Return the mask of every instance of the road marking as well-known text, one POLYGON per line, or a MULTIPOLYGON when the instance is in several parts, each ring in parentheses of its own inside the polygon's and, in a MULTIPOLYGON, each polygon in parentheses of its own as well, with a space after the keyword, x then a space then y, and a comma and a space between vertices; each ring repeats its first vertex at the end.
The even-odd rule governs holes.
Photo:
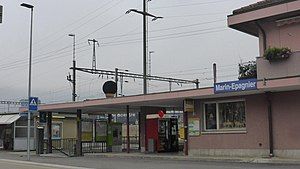
POLYGON ((24 164, 31 165, 35 165, 47 167, 56 168, 74 169, 91 169, 93 168, 78 167, 72 166, 62 165, 52 164, 42 163, 32 162, 26 161, 14 160, 4 159, 0 159, 0 161, 13 163, 24 164))

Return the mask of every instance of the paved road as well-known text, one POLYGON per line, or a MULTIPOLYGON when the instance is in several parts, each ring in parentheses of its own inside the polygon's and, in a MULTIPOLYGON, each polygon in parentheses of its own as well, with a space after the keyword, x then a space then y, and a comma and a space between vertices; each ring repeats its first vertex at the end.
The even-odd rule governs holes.
POLYGON ((88 168, 107 169, 300 169, 300 165, 290 165, 268 164, 255 164, 241 163, 207 162, 184 161, 166 160, 147 159, 135 158, 125 158, 107 157, 91 156, 81 157, 65 158, 49 157, 45 157, 31 156, 31 161, 32 162, 28 163, 21 160, 26 160, 26 156, 20 155, 5 154, 0 153, 0 168, 3 169, 50 169, 56 168, 61 169, 65 168, 74 169, 88 168), (9 160, 3 160, 5 159, 11 159, 9 160))
POLYGON ((54 169, 52 168, 61 169, 86 169, 86 168, 70 166, 62 165, 51 164, 43 163, 32 162, 24 161, 14 160, 4 159, 0 159, 0 168, 3 169, 54 169))

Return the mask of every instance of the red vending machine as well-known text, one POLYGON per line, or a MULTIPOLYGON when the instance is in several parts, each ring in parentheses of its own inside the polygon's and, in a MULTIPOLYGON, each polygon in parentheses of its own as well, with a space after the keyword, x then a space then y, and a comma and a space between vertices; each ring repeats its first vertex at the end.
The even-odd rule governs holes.
POLYGON ((178 152, 178 121, 176 117, 165 118, 153 117, 148 117, 147 115, 146 124, 146 145, 147 151, 151 151, 149 150, 149 146, 154 145, 154 151, 157 152, 178 152))

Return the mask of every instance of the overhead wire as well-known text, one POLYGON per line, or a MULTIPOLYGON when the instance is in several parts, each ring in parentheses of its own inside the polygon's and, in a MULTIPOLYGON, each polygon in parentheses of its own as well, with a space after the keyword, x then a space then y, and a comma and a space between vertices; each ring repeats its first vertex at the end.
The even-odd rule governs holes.
MULTIPOLYGON (((59 32, 61 32, 61 30, 63 30, 75 24, 92 14, 101 9, 110 3, 114 1, 115 0, 111 0, 109 1, 103 5, 102 5, 98 7, 94 10, 91 12, 90 12, 82 17, 71 23, 63 27, 63 28, 56 31, 47 35, 43 38, 40 40, 36 40, 38 41, 33 42, 33 46, 34 46, 47 39, 49 38, 47 37, 51 37, 55 34, 59 32)), ((19 50, 14 52, 14 53, 14 54, 9 55, 8 59, 12 57, 9 56, 15 55, 15 53, 17 53, 21 52, 29 48, 27 47, 24 48, 19 50)))

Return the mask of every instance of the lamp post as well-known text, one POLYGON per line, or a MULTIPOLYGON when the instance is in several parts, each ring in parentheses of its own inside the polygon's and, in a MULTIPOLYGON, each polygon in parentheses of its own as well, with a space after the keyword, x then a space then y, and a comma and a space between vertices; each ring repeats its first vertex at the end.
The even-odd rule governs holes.
POLYGON ((73 78, 72 80, 70 79, 73 85, 72 100, 74 103, 76 100, 77 95, 76 92, 76 72, 75 67, 76 69, 75 53, 75 42, 76 44, 75 38, 75 34, 69 34, 70 37, 73 37, 73 78))
POLYGON ((147 16, 154 18, 151 20, 154 21, 158 19, 162 19, 164 17, 156 16, 151 14, 146 11, 146 6, 147 0, 143 0, 143 11, 140 11, 135 9, 131 9, 126 12, 126 14, 130 14, 128 13, 133 12, 143 15, 143 94, 147 94, 147 16))
POLYGON ((27 127, 27 159, 29 162, 30 158, 30 131, 31 127, 30 120, 30 104, 31 90, 31 73, 32 55, 32 39, 33 21, 33 10, 34 6, 29 4, 23 3, 22 2, 21 6, 27 8, 31 10, 31 15, 30 32, 30 42, 29 59, 29 72, 28 89, 28 114, 27 118, 28 122, 27 127))

